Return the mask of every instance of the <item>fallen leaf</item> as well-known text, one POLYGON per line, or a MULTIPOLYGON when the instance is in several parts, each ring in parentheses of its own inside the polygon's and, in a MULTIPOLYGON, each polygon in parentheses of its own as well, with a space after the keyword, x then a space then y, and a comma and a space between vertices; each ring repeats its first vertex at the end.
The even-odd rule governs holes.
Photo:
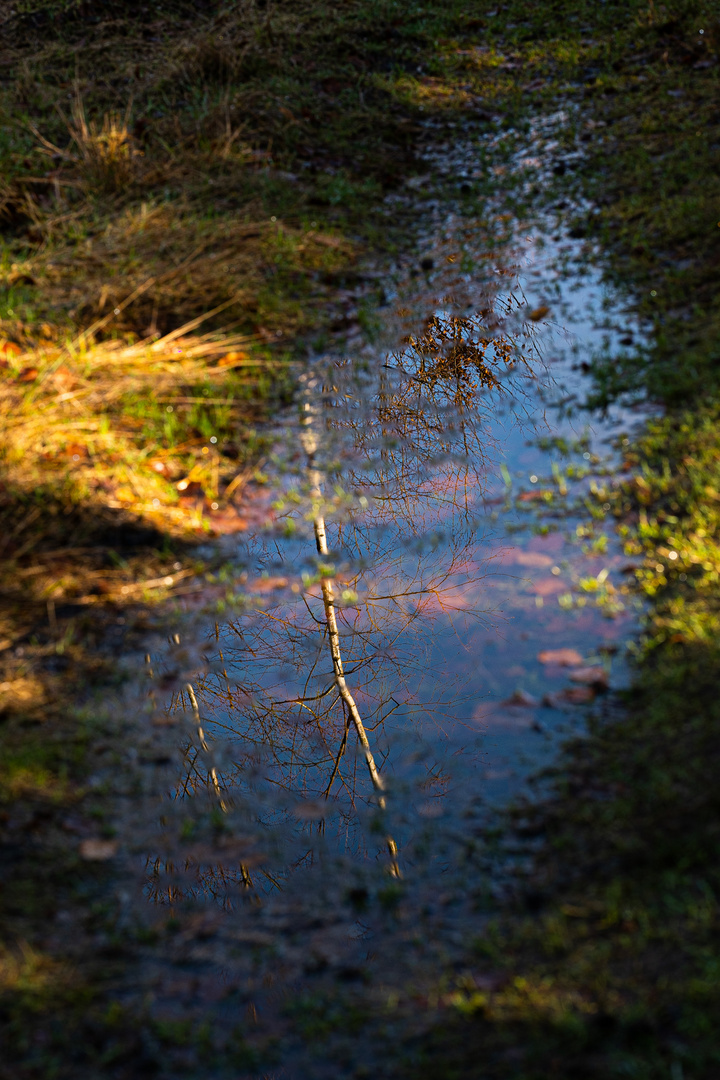
POLYGON ((534 567, 545 568, 553 565, 553 559, 549 556, 537 552, 527 551, 519 551, 511 553, 508 557, 508 560, 516 564, 529 567, 534 567))
POLYGON ((537 656, 538 661, 544 664, 551 664, 572 667, 582 665, 583 658, 578 651, 572 648, 560 648, 560 649, 540 651, 537 656))
POLYGON ((515 690, 512 695, 501 703, 504 706, 508 706, 528 708, 536 708, 540 702, 527 692, 523 690, 515 690))
POLYGON ((120 501, 125 502, 135 502, 135 495, 132 489, 128 486, 119 486, 115 492, 115 498, 120 501))
POLYGON ((204 500, 204 492, 200 484, 192 484, 180 497, 177 504, 182 508, 195 510, 203 504, 204 500))
POLYGON ((608 687, 608 676, 604 667, 599 665, 576 668, 570 675, 571 681, 588 685, 593 687, 597 690, 606 690, 608 687))
POLYGON ((265 578, 261 578, 251 583, 248 587, 250 591, 258 593, 265 593, 273 590, 277 588, 282 588, 286 587, 288 583, 288 579, 284 577, 269 577, 265 578))
POLYGON ((541 305, 528 314, 527 318, 533 322, 537 322, 543 319, 549 312, 549 307, 545 305, 541 305))
POLYGON ((66 446, 65 453, 67 457, 74 461, 84 460, 89 458, 89 452, 86 446, 81 444, 71 443, 66 446))
POLYGON ((114 840, 90 839, 86 839, 81 842, 79 850, 81 858, 87 861, 106 861, 113 858, 116 854, 118 849, 118 842, 114 840))
POLYGON ((0 353, 7 357, 17 356, 21 354, 23 350, 20 346, 13 342, 9 341, 4 341, 0 347, 0 353))
POLYGON ((533 583, 533 588, 536 594, 540 596, 549 596, 558 593, 565 592, 567 588, 565 584, 557 577, 541 579, 533 583))
POLYGON ((249 524, 247 519, 241 516, 234 507, 230 507, 216 510, 211 509, 210 518, 211 531, 215 534, 220 535, 226 535, 248 530, 249 524))
POLYGON ((33 367, 26 367, 21 370, 17 378, 17 381, 23 383, 29 383, 34 382, 37 378, 39 373, 37 368, 33 367))

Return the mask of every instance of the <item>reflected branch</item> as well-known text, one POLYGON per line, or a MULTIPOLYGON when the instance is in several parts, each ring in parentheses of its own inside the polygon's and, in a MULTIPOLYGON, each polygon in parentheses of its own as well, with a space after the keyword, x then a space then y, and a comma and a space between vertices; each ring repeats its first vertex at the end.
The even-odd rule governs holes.
MULTIPOLYGON (((377 797, 378 806, 382 811, 386 811, 386 788, 375 762, 368 738, 355 700, 346 682, 343 666, 332 579, 323 576, 321 587, 335 684, 353 723, 377 797)), ((322 474, 316 465, 317 441, 313 429, 313 407, 307 400, 304 407, 306 430, 304 434, 304 442, 311 479, 312 493, 320 511, 322 496, 322 474)), ((313 526, 318 553, 325 558, 329 556, 324 515, 319 512, 314 516, 313 526)), ((400 875, 397 859, 397 845, 392 837, 388 836, 386 840, 391 859, 391 870, 395 877, 400 875)), ((337 759, 336 770, 339 766, 340 754, 337 759)))

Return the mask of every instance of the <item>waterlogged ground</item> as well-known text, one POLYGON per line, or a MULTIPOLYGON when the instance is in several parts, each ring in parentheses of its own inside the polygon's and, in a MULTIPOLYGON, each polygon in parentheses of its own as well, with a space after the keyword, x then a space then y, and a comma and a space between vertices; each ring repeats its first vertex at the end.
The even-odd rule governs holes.
POLYGON ((120 1001, 135 1002, 150 993, 159 1017, 221 1022, 238 1040, 240 1058, 248 1069, 270 1062, 283 1076, 380 1075, 392 1023, 358 1064, 352 1016, 370 1006, 391 1017, 409 992, 421 995, 442 969, 459 970, 466 945, 482 930, 481 897, 500 896, 513 866, 498 864, 487 832, 494 808, 531 794, 525 780, 551 762, 559 741, 606 713, 626 677, 623 651, 640 615, 623 586, 629 566, 597 490, 622 468, 623 440, 639 418, 620 409, 602 417, 582 411, 588 362, 599 352, 620 353, 640 338, 620 299, 607 294, 584 246, 546 223, 524 227, 501 213, 482 223, 448 211, 428 195, 427 229, 416 254, 381 274, 385 297, 373 341, 359 334, 308 362, 295 407, 281 417, 267 474, 266 525, 227 544, 232 569, 207 589, 217 617, 187 615, 185 630, 148 653, 153 731, 141 754, 152 766, 144 791, 129 792, 136 822, 124 905, 144 922, 162 928, 163 944, 148 951, 144 985, 121 988, 120 1001), (338 1016, 327 1003, 339 995, 338 1016))

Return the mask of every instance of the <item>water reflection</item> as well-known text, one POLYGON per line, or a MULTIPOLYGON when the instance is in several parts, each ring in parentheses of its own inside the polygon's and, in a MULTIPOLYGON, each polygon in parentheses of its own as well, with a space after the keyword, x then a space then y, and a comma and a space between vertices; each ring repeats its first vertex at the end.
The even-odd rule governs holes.
MULTIPOLYGON (((502 758, 532 730, 542 737, 549 715, 559 730, 566 719, 560 700, 547 707, 524 680, 538 679, 537 646, 564 632, 585 653, 618 634, 598 631, 599 615, 555 606, 568 592, 561 533, 527 520, 533 493, 512 502, 516 472, 550 465, 538 441, 555 379, 547 361, 568 341, 561 328, 548 337, 534 319, 511 251, 502 270, 491 282, 441 273, 391 319, 388 334, 403 339, 396 347, 369 347, 351 360, 341 356, 317 358, 301 379, 298 407, 284 422, 278 441, 276 527, 248 556, 254 564, 243 612, 218 629, 206 670, 175 696, 171 706, 190 721, 185 776, 175 795, 181 804, 206 793, 226 823, 213 825, 225 838, 226 854, 186 859, 183 869, 156 864, 153 891, 157 900, 207 892, 219 898, 286 887, 294 873, 339 857, 397 874, 447 859, 440 837, 452 835, 468 805, 509 775, 502 758)), ((568 391, 564 385, 552 430, 581 441, 567 415, 568 391)), ((572 349, 562 359, 562 383, 572 383, 572 349)), ((532 749, 532 762, 542 761, 543 751, 532 749)))

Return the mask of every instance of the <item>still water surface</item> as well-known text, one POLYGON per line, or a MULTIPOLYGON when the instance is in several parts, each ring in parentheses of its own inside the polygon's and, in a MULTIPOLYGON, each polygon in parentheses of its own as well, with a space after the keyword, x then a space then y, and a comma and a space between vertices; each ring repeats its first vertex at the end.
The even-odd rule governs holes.
MULTIPOLYGON (((207 650, 207 667, 170 705, 191 720, 185 775, 173 798, 177 807, 206 796, 248 844, 223 863, 201 871, 185 895, 207 892, 230 909, 241 895, 267 896, 288 889, 297 875, 305 891, 327 874, 347 883, 355 872, 400 875, 408 884, 448 868, 469 817, 523 793, 526 778, 551 761, 561 739, 583 730, 588 716, 626 677, 622 649, 638 616, 621 591, 626 560, 596 493, 622 461, 622 437, 636 421, 632 414, 590 415, 580 407, 588 389, 587 364, 601 350, 621 351, 641 334, 617 298, 609 295, 579 242, 537 227, 491 248, 487 228, 449 214, 426 240, 414 265, 398 266, 387 294, 382 330, 371 343, 361 337, 311 361, 301 379, 297 406, 281 419, 269 475, 274 494, 273 525, 233 549, 244 593, 236 614, 218 625, 207 650)), ((156 878, 150 893, 166 902, 179 888, 156 878)))
MULTIPOLYGON (((271 522, 253 535, 228 539, 230 613, 206 618, 185 640, 201 642, 202 664, 189 665, 175 645, 150 657, 156 675, 185 668, 164 714, 171 741, 183 724, 182 766, 157 804, 138 803, 137 854, 146 867, 144 895, 160 918, 181 908, 190 919, 145 959, 157 1016, 200 1019, 222 1033, 242 1028, 284 1045, 281 1075, 301 1079, 353 1075, 358 1049, 347 1030, 345 1003, 323 1057, 288 1019, 324 995, 323 1025, 338 988, 376 1003, 384 1022, 407 994, 433 999, 441 972, 468 973, 468 949, 513 871, 505 855, 499 864, 488 827, 495 810, 532 792, 527 779, 552 762, 563 739, 582 733, 627 678, 624 649, 641 615, 622 588, 628 560, 603 509, 602 489, 622 467, 623 440, 639 419, 632 411, 594 416, 580 408, 591 386, 586 365, 603 349, 618 355, 642 337, 620 299, 606 290, 587 250, 548 224, 526 230, 499 214, 491 224, 445 212, 438 201, 418 254, 387 271, 366 270, 385 289, 379 329, 309 359, 294 406, 280 419, 267 472, 271 522)), ((383 1043, 380 1037, 363 1045, 363 1065, 382 1074, 383 1043)))

